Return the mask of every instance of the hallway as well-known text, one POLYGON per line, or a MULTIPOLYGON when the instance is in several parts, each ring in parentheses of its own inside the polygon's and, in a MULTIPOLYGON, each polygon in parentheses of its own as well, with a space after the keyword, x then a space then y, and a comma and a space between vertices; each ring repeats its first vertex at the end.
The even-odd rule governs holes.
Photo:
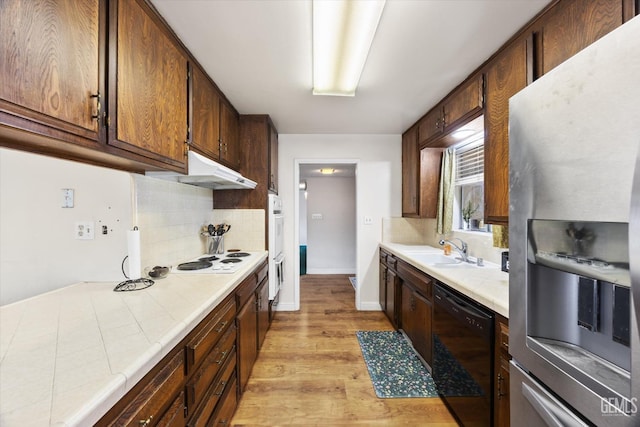
POLYGON ((297 312, 278 312, 267 335, 244 394, 232 422, 234 426, 268 426, 285 425, 294 426, 411 425, 456 426, 455 421, 439 398, 378 399, 375 395, 355 334, 356 330, 392 330, 392 326, 382 312, 356 311, 354 304, 355 293, 347 275, 301 275, 301 310, 297 312))

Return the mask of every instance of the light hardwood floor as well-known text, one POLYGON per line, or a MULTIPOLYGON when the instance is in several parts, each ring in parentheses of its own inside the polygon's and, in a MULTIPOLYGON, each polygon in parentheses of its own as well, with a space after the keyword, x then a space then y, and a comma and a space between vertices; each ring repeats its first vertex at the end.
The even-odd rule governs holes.
POLYGON ((374 392, 355 333, 359 330, 393 330, 392 326, 382 312, 356 311, 355 306, 355 293, 346 275, 307 275, 300 278, 301 310, 297 312, 278 312, 270 328, 232 422, 236 426, 339 426, 368 425, 457 426, 455 421, 439 398, 378 399, 374 392))

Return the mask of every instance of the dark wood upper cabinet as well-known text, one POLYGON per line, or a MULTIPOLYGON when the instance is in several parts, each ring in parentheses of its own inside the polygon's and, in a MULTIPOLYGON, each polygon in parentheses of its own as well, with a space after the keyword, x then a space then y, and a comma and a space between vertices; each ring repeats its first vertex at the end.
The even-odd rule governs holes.
POLYGON ((419 217, 419 183, 420 179, 419 156, 417 133, 418 128, 415 126, 405 132, 402 137, 402 216, 407 217, 419 217))
POLYGON ((191 79, 192 104, 191 105, 191 139, 190 143, 192 148, 213 159, 218 159, 220 155, 220 97, 216 88, 207 75, 197 66, 193 66, 190 73, 191 79))
POLYGON ((482 74, 478 74, 466 81, 449 95, 440 103, 419 120, 418 125, 418 144, 421 148, 426 145, 442 147, 448 145, 448 140, 440 138, 461 125, 480 115, 483 108, 483 78, 482 74))
POLYGON ((274 126, 271 124, 269 127, 269 155, 268 159, 269 165, 269 169, 268 190, 274 193, 278 194, 278 149, 279 145, 278 138, 278 134, 274 126))
POLYGON ((112 3, 112 13, 118 18, 111 22, 110 35, 114 49, 110 50, 109 104, 110 118, 108 144, 161 163, 171 170, 186 171, 187 113, 187 56, 176 40, 143 0, 119 0, 112 3))
MULTIPOLYGON (((25 1, 0 1, 0 75, 2 79, 0 86, 0 136, 6 136, 5 132, 19 129, 43 136, 72 141, 76 144, 92 148, 100 148, 103 129, 100 125, 105 104, 104 74, 105 60, 103 43, 105 35, 106 9, 105 2, 96 0, 80 0, 72 2, 56 2, 41 0, 25 1)), ((27 141, 16 141, 17 147, 27 141)))
POLYGON ((240 168, 239 132, 239 116, 235 109, 223 101, 220 107, 220 160, 224 163, 236 170, 240 168))
POLYGON ((628 19, 632 5, 627 0, 562 0, 545 14, 542 17, 534 28, 539 46, 537 54, 537 63, 536 72, 537 76, 543 75, 578 52, 621 25, 628 19))
POLYGON ((485 222, 496 224, 508 224, 509 210, 509 98, 525 87, 532 79, 533 64, 531 60, 532 50, 532 37, 523 37, 514 41, 495 58, 488 66, 485 71, 486 91, 486 101, 484 117, 485 124, 484 159, 484 180, 485 186, 484 205, 485 222))

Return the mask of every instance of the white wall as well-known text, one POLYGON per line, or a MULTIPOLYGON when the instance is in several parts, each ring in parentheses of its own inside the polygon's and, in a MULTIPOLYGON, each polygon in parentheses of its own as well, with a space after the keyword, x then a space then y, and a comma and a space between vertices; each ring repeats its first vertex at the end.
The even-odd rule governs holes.
POLYGON ((308 184, 307 215, 307 274, 356 274, 356 183, 354 177, 316 177, 307 179, 308 184))
POLYGON ((279 193, 283 200, 285 215, 290 219, 285 222, 285 258, 291 261, 285 263, 285 284, 281 292, 279 310, 299 310, 299 249, 297 245, 299 236, 298 219, 294 217, 299 196, 304 195, 298 189, 299 174, 296 162, 319 163, 328 163, 340 160, 347 163, 357 163, 356 190, 356 210, 357 214, 356 231, 357 238, 356 273, 358 280, 358 287, 356 291, 356 308, 363 310, 379 310, 378 293, 378 245, 382 236, 382 217, 401 216, 401 135, 308 135, 280 134, 279 139, 279 193), (363 216, 371 217, 373 221, 371 225, 363 225, 363 216))
POLYGON ((129 173, 7 149, 0 149, 0 305, 6 304, 77 282, 86 280, 97 281, 122 279, 121 262, 127 252, 126 231, 132 227, 132 181, 129 173), (96 228, 95 238, 91 240, 75 240, 74 229, 76 221, 93 221, 96 228), (62 188, 72 188, 75 194, 75 204, 73 208, 62 208, 62 188), (103 224, 108 227, 108 235, 103 235, 98 232, 103 224))
MULTIPOLYGON (((7 149, 0 149, 0 306, 82 281, 120 281, 125 279, 120 268, 127 253, 126 231, 137 225, 141 235, 141 266, 169 265, 204 254, 206 240, 199 235, 201 227, 212 221, 213 196, 211 190, 90 165, 7 149), (75 221, 93 221, 96 228, 95 238, 91 240, 76 240, 74 234, 75 221), (61 188, 73 188, 75 193, 75 207, 62 209, 61 188), (101 234, 101 225, 107 225, 107 235, 101 234)), ((264 237, 264 225, 261 229, 264 237)))

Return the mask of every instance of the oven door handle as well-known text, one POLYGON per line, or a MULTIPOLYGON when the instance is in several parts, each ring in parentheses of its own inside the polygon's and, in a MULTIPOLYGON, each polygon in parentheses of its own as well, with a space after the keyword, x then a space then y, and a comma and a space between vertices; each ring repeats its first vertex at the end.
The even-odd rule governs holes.
POLYGON ((528 401, 548 426, 553 427, 580 427, 585 425, 578 422, 571 414, 567 413, 565 409, 544 397, 535 391, 526 383, 522 383, 522 394, 528 401))

